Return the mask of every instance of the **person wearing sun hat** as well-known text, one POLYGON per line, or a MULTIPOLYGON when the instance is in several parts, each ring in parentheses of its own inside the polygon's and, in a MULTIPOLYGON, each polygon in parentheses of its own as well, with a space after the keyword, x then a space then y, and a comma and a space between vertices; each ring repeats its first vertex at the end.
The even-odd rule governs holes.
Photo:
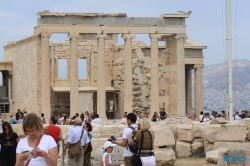
POLYGON ((110 141, 106 141, 108 142, 105 142, 103 146, 104 152, 102 156, 102 159, 100 165, 105 166, 119 166, 122 164, 117 163, 113 163, 112 156, 109 154, 113 151, 113 147, 117 145, 115 144, 114 144, 110 141))
POLYGON ((81 154, 80 154, 76 157, 72 157, 68 156, 68 165, 71 166, 82 166, 84 161, 84 154, 88 147, 88 145, 90 141, 87 133, 86 130, 83 129, 81 125, 82 124, 82 120, 79 118, 78 118, 73 121, 74 127, 70 130, 68 138, 67 143, 64 149, 64 154, 66 154, 66 150, 71 147, 69 146, 72 145, 78 142, 80 139, 81 138, 81 146, 82 150, 81 154), (81 134, 82 135, 82 139, 81 136, 81 134))

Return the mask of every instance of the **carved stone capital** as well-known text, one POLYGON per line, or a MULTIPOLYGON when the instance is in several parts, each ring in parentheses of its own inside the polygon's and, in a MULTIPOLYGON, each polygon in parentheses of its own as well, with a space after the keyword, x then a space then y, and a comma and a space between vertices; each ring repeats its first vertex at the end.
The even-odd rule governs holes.
POLYGON ((70 35, 69 33, 67 37, 71 40, 77 40, 81 38, 81 36, 77 33, 70 33, 70 35))
POLYGON ((204 65, 205 64, 195 64, 194 67, 196 70, 202 70, 202 69, 204 65))
POLYGON ((108 38, 107 34, 103 33, 105 34, 98 33, 96 36, 97 39, 108 39, 108 38))
POLYGON ((47 39, 48 41, 51 36, 51 33, 44 32, 40 34, 42 35, 41 36, 42 40, 46 40, 47 39))
POLYGON ((150 34, 149 37, 150 37, 152 41, 159 41, 157 40, 161 39, 161 35, 157 34, 150 34))
POLYGON ((125 33, 127 34, 123 34, 121 37, 125 40, 130 39, 134 39, 135 37, 136 36, 132 33, 125 33))
POLYGON ((185 41, 187 38, 187 36, 185 35, 175 35, 175 39, 181 41, 185 41))

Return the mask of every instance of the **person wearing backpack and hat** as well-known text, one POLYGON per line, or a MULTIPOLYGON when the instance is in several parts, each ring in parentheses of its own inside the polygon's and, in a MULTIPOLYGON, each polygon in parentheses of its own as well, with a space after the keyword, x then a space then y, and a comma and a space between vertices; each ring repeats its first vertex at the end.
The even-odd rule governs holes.
POLYGON ((131 134, 133 130, 138 130, 138 127, 136 123, 135 125, 137 118, 137 116, 133 113, 129 113, 127 116, 127 121, 128 127, 123 130, 123 134, 122 138, 123 138, 122 142, 117 142, 114 140, 112 140, 112 144, 113 143, 123 147, 127 147, 126 148, 124 152, 124 166, 132 166, 131 164, 131 160, 134 153, 130 151, 129 145, 130 137, 131 134))
POLYGON ((82 128, 81 123, 82 125, 82 120, 79 118, 78 118, 73 121, 74 127, 70 130, 67 143, 64 149, 64 154, 66 154, 66 151, 69 147, 68 154, 68 165, 71 166, 83 166, 84 158, 84 152, 87 150, 89 142, 90 142, 87 132, 82 128), (73 150, 78 149, 75 151, 73 150))

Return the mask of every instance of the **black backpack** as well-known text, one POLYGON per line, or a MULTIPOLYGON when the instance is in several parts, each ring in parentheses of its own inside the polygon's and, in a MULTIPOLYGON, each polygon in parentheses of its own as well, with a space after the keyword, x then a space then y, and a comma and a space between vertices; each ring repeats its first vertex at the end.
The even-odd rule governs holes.
MULTIPOLYGON (((136 143, 133 145, 131 145, 128 143, 129 150, 133 153, 137 153, 138 147, 138 142, 134 142, 136 143)), ((133 130, 134 130, 136 129, 132 126, 127 127, 130 128, 133 130)))

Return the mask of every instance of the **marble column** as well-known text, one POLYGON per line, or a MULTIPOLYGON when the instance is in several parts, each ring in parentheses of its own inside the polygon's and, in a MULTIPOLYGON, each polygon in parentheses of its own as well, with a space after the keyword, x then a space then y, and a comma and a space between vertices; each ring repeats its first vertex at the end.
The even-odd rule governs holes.
POLYGON ((51 60, 50 63, 51 73, 51 77, 50 80, 51 78, 50 83, 51 87, 52 87, 56 86, 54 85, 55 77, 55 62, 54 51, 54 47, 52 44, 51 51, 51 58, 50 56, 51 60))
POLYGON ((98 48, 97 65, 97 103, 97 113, 98 113, 100 118, 104 120, 107 119, 106 112, 106 80, 105 75, 106 77, 105 64, 105 40, 107 37, 107 35, 105 34, 98 34, 96 35, 98 48))
POLYGON ((51 33, 42 33, 41 36, 42 61, 41 70, 42 74, 41 89, 41 112, 44 113, 46 121, 47 120, 49 119, 51 115, 50 94, 51 89, 50 84, 50 55, 49 50, 50 52, 49 45, 49 38, 51 37, 51 33))
POLYGON ((158 59, 158 39, 159 39, 162 37, 158 34, 150 34, 151 44, 151 55, 150 59, 151 63, 151 92, 150 90, 151 96, 151 102, 150 115, 154 115, 152 114, 156 111, 159 111, 159 76, 158 59))
POLYGON ((8 81, 8 95, 9 99, 12 99, 11 92, 11 78, 9 78, 8 81))
POLYGON ((186 109, 187 115, 188 117, 192 115, 192 67, 191 65, 187 65, 186 68, 186 109))
POLYGON ((80 37, 80 35, 78 34, 74 34, 70 33, 68 36, 68 37, 70 40, 70 78, 69 76, 70 80, 70 116, 74 116, 75 114, 79 112, 78 86, 78 40, 80 37))
POLYGON ((201 111, 203 111, 203 99, 202 90, 203 92, 202 87, 202 69, 203 65, 194 65, 195 71, 195 108, 196 116, 199 117, 201 111))
POLYGON ((124 52, 124 88, 124 112, 133 112, 133 104, 132 97, 133 99, 132 90, 132 54, 132 39, 136 38, 135 37, 135 35, 131 33, 127 33, 129 34, 123 34, 122 37, 124 40, 125 45, 124 52))
POLYGON ((177 107, 178 117, 186 117, 186 107, 185 90, 185 50, 184 46, 186 37, 186 35, 176 35, 175 37, 177 44, 177 107))

